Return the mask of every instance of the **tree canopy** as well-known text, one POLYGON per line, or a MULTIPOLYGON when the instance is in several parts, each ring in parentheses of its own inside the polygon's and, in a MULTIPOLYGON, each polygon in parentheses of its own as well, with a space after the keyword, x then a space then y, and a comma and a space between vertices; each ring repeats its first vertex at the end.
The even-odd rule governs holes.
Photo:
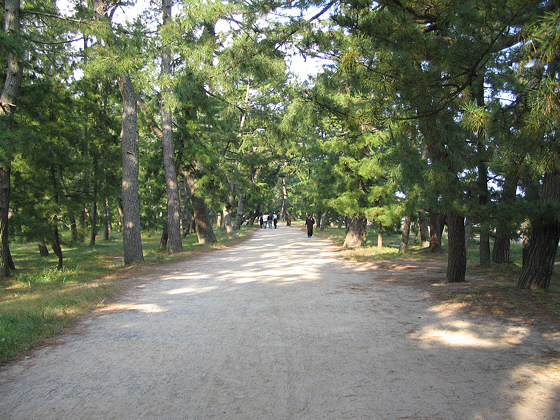
POLYGON ((510 242, 523 238, 523 266, 518 287, 549 288, 560 235, 559 50, 560 7, 556 1, 502 0, 434 1, 392 0, 364 1, 161 1, 141 5, 129 2, 71 0, 64 14, 58 2, 7 0, 0 14, 4 23, 0 45, 2 92, 0 99, 0 274, 9 275, 14 266, 8 245, 15 238, 52 244, 63 266, 60 231, 69 231, 75 243, 88 237, 93 246, 100 225, 122 229, 125 264, 142 260, 140 229, 162 229, 162 246, 173 252, 181 251, 181 236, 195 230, 200 242, 214 241, 213 229, 224 227, 232 236, 242 223, 252 223, 262 213, 276 211, 289 223, 311 212, 321 224, 346 224, 346 247, 365 245, 367 228, 378 232, 380 245, 384 232, 399 231, 412 221, 420 231, 428 223, 430 250, 440 253, 443 231, 448 237, 448 282, 465 281, 466 241, 474 232, 480 243, 480 264, 508 263, 510 242), (322 69, 303 79, 292 63, 299 57, 322 69))

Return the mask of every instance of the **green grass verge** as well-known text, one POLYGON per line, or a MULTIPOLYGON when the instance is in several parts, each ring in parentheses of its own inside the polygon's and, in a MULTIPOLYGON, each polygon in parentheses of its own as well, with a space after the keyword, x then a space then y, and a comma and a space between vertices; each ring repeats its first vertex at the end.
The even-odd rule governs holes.
POLYGON ((215 232, 219 242, 215 244, 198 245, 196 235, 190 235, 183 240, 184 252, 171 255, 164 251, 159 251, 159 234, 153 231, 142 235, 145 262, 124 268, 122 256, 122 237, 116 235, 109 241, 99 241, 95 247, 85 246, 63 247, 64 270, 57 270, 57 257, 52 253, 47 257, 40 257, 36 244, 11 243, 11 249, 17 269, 10 278, 0 280, 0 364, 16 358, 54 334, 59 333, 76 319, 99 305, 119 291, 123 284, 122 279, 146 269, 151 265, 181 260, 198 253, 232 245, 244 240, 255 232, 255 228, 244 227, 236 238, 229 239, 224 232, 215 232))

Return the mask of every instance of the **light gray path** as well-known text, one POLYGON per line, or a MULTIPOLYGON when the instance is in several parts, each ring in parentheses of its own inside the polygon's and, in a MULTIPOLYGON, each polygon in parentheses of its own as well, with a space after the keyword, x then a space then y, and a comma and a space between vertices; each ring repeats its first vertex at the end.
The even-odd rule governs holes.
POLYGON ((367 265, 340 261, 328 241, 307 237, 302 229, 281 227, 277 230, 260 230, 252 239, 240 245, 160 269, 147 278, 137 278, 137 286, 98 314, 81 322, 80 333, 63 336, 63 343, 38 350, 30 358, 0 370, 0 419, 395 419, 399 418, 462 419, 551 419, 560 417, 558 360, 559 334, 478 318, 474 320, 440 307, 417 289, 387 282, 388 272, 369 269, 367 265))

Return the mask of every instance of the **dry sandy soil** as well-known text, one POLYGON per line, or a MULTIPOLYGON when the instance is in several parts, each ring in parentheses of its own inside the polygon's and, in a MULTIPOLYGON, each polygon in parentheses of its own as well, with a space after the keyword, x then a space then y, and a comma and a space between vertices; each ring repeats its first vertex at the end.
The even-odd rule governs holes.
MULTIPOLYGON (((410 419, 560 419, 560 334, 559 330, 455 311, 420 288, 387 280, 393 277, 388 267, 340 260, 329 241, 307 237, 302 229, 281 227, 277 230, 262 230, 245 243, 160 268, 138 278, 124 295, 83 320, 55 342, 0 370, 0 419, 410 419)), ((413 277, 416 271, 410 268, 407 275, 413 277)))

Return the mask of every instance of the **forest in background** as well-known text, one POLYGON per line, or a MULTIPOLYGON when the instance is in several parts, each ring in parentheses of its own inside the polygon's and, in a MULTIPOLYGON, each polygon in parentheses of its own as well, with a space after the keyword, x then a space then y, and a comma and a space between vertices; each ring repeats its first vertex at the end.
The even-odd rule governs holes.
POLYGON ((182 237, 194 231, 200 243, 215 242, 215 229, 223 226, 229 236, 264 212, 278 211, 286 224, 310 212, 321 225, 346 225, 345 248, 364 246, 368 229, 376 231, 381 244, 384 234, 402 230, 401 252, 405 252, 411 227, 432 252, 441 252, 444 228, 448 237, 447 282, 465 282, 467 240, 478 239, 480 265, 509 264, 512 240, 524 243, 519 288, 549 288, 560 236, 559 40, 560 6, 558 1, 499 0, 431 1, 184 1, 153 3, 132 19, 114 19, 118 13, 133 8, 134 2, 97 0, 69 2, 72 11, 62 14, 54 1, 5 0, 1 15, 4 24, 0 42, 2 92, 0 98, 0 276, 7 277, 17 266, 10 252, 10 243, 25 241, 51 247, 64 267, 61 236, 70 242, 96 244, 99 235, 107 239, 112 229, 122 231, 124 264, 143 261, 142 230, 161 230, 161 245, 171 254, 183 251, 182 237), (302 83, 288 66, 294 55, 325 62, 321 72, 302 83))

